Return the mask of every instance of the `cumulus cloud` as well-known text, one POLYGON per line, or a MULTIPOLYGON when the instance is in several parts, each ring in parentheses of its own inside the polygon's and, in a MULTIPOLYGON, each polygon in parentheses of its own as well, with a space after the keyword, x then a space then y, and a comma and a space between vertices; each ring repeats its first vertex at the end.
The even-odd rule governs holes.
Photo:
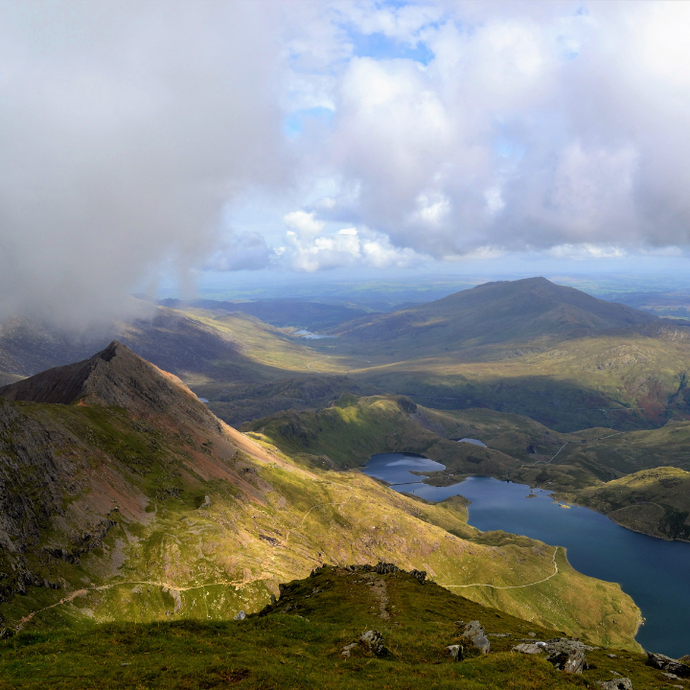
POLYGON ((385 235, 363 228, 350 227, 341 229, 333 233, 316 237, 305 234, 301 235, 291 230, 287 231, 285 238, 287 245, 280 250, 280 258, 283 263, 296 271, 312 273, 317 271, 350 266, 361 266, 373 268, 407 267, 420 264, 427 258, 408 248, 395 248, 385 235))
POLYGON ((47 316, 70 325, 122 313, 125 293, 164 264, 183 271, 202 262, 215 247, 223 206, 239 191, 255 183, 271 184, 281 178, 280 112, 276 98, 280 48, 274 19, 254 2, 126 0, 110 3, 62 0, 26 2, 8 0, 0 4, 0 316, 12 311, 47 316))
POLYGON ((431 256, 440 260, 497 256, 509 251, 550 252, 556 258, 685 252, 690 245, 690 143, 686 133, 690 99, 690 4, 674 2, 467 1, 395 2, 336 0, 260 3, 249 0, 122 0, 112 3, 71 0, 8 0, 0 5, 0 317, 13 311, 46 315, 68 322, 119 314, 125 293, 166 266, 181 272, 199 265, 222 270, 283 264, 304 272, 354 264, 375 267, 410 265, 431 256), (224 212, 251 187, 289 187, 293 212, 241 226, 222 243, 224 212))
POLYGON ((667 2, 582 3, 564 2, 515 2, 444 2, 416 4, 330 3, 324 14, 349 26, 349 34, 376 35, 398 44, 427 46, 432 58, 422 62, 389 53, 361 55, 354 48, 350 59, 332 66, 336 79, 331 96, 336 108, 331 135, 325 146, 329 164, 359 193, 352 217, 389 237, 392 244, 441 257, 463 256, 486 246, 510 251, 539 250, 567 246, 617 246, 640 252, 651 247, 690 244, 690 141, 686 135, 686 114, 690 108, 690 45, 686 40, 690 19, 690 4, 667 2))

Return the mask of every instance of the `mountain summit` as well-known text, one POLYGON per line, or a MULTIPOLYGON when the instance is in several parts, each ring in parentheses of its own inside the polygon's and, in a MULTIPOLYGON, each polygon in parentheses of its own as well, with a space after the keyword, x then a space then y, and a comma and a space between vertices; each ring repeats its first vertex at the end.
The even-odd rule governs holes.
POLYGON ((439 300, 388 314, 382 314, 344 324, 337 332, 342 338, 363 341, 379 341, 427 351, 457 349, 508 342, 523 343, 534 340, 551 339, 562 340, 586 336, 593 333, 629 327, 654 321, 658 318, 630 307, 604 301, 573 288, 557 285, 542 277, 513 281, 492 282, 453 294, 439 300))
POLYGON ((89 359, 72 364, 47 370, 29 378, 0 388, 0 397, 13 401, 24 401, 70 405, 74 403, 105 405, 126 408, 140 416, 153 416, 163 413, 167 415, 184 419, 186 423, 218 426, 215 418, 181 380, 150 363, 119 342, 114 340, 109 346, 89 359))

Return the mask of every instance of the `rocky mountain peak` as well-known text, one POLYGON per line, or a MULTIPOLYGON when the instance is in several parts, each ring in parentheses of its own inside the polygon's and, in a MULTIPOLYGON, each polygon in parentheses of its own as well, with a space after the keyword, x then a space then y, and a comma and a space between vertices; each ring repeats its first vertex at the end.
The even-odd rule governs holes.
POLYGON ((217 420, 179 378, 160 369, 142 358, 125 345, 114 340, 103 350, 86 360, 72 364, 47 370, 29 378, 0 388, 0 396, 12 401, 26 401, 39 403, 103 405, 121 407, 142 416, 156 416, 164 414, 197 426, 218 425, 217 420))

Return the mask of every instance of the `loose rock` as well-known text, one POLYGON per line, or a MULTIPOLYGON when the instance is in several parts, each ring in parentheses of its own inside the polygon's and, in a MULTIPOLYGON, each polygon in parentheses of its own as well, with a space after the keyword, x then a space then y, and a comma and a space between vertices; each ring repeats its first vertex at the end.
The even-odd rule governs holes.
POLYGON ((526 643, 522 643, 513 647, 512 651, 527 654, 538 654, 543 651, 543 647, 536 644, 526 643))
POLYGON ((247 616, 245 611, 241 610, 234 616, 234 620, 237 621, 241 620, 245 620, 247 616))
POLYGON ((623 677, 607 681, 597 681, 597 685, 601 687, 604 690, 633 690, 632 682, 627 678, 623 677))

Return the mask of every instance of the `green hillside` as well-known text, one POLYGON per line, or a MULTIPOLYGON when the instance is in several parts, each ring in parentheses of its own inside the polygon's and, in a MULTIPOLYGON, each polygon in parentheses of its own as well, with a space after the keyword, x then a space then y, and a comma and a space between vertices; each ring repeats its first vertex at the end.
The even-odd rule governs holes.
MULTIPOLYGON (((668 688, 668 677, 645 664, 646 654, 617 647, 585 647, 586 670, 581 674, 567 674, 545 659, 548 653, 526 654, 511 651, 520 643, 548 642, 566 636, 562 631, 511 616, 495 608, 484 607, 434 584, 388 566, 326 566, 314 570, 310 577, 284 585, 277 601, 242 621, 216 623, 184 622, 136 625, 108 624, 82 633, 64 630, 24 633, 0 642, 0 688, 107 688, 135 687, 188 689, 236 686, 251 688, 449 688, 473 690, 543 690, 596 687, 595 683, 625 676, 631 680, 634 688, 668 688), (483 655, 461 636, 468 621, 478 621, 487 634, 489 653, 483 655), (381 633, 385 649, 375 653, 358 641, 366 629, 381 633), (454 661, 445 649, 452 644, 463 644, 464 660, 454 661)), ((585 635, 582 644, 592 643, 585 635)))
POLYGON ((228 620, 241 610, 257 611, 279 592, 278 583, 306 576, 319 563, 394 562, 405 568, 425 570, 443 586, 461 590, 468 598, 576 635, 586 633, 601 643, 637 648, 634 638, 640 611, 618 585, 596 581, 572 570, 563 551, 533 540, 500 532, 484 534, 467 525, 463 502, 453 501, 430 505, 396 493, 360 472, 331 471, 325 458, 283 454, 222 424, 178 379, 155 368, 117 342, 88 360, 44 373, 0 390, 0 507, 4 548, 0 551, 0 621, 3 629, 39 630, 67 625, 78 628, 118 621, 142 623, 177 620, 228 620))

